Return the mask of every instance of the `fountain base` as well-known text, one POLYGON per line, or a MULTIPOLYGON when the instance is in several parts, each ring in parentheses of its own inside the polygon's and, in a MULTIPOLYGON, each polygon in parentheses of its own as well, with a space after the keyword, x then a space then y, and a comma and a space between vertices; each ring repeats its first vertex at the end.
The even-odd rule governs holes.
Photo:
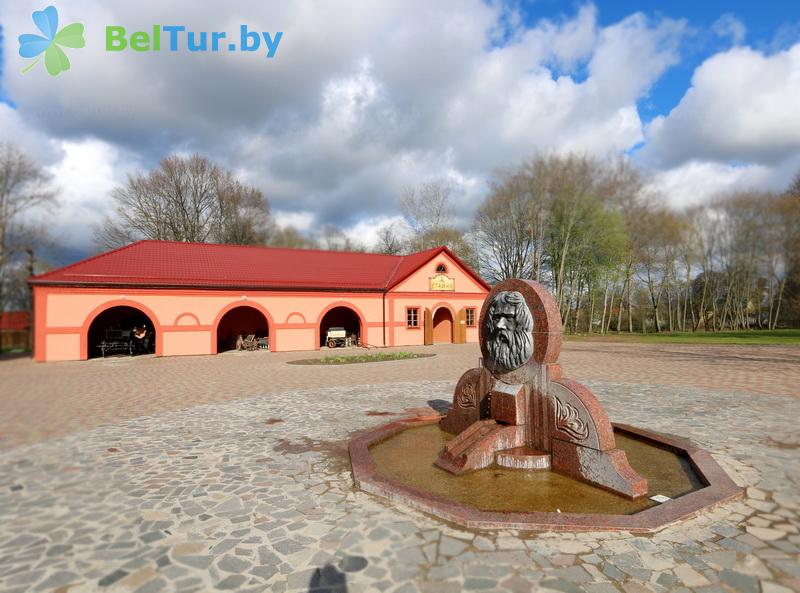
POLYGON ((486 468, 455 475, 434 465, 439 452, 454 437, 439 429, 437 418, 413 419, 394 421, 350 440, 350 452, 355 483, 361 489, 469 528, 481 529, 562 530, 625 530, 636 532, 652 532, 725 501, 742 496, 743 490, 735 485, 708 453, 681 439, 623 425, 613 425, 618 448, 625 452, 633 468, 649 481, 652 495, 661 494, 671 499, 661 505, 646 497, 634 500, 553 471, 516 471, 514 463, 544 463, 543 457, 530 450, 507 450, 496 456, 495 463, 486 468), (513 466, 505 467, 498 462, 501 458, 513 466))

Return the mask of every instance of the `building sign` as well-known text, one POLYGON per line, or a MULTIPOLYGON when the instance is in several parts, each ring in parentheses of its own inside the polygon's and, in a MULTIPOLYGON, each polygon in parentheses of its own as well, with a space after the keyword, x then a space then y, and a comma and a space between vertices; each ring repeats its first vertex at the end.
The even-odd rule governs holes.
POLYGON ((430 283, 430 291, 455 291, 455 283, 454 278, 450 278, 443 274, 439 274, 429 279, 430 283))

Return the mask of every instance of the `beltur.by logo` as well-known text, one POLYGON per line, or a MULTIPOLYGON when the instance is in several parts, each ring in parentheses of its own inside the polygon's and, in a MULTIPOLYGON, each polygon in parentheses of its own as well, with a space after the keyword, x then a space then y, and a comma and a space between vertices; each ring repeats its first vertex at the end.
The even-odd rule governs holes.
MULTIPOLYGON (((134 31, 129 34, 125 26, 111 25, 105 26, 105 51, 110 52, 129 50, 137 52, 160 52, 162 47, 171 52, 185 50, 191 52, 255 52, 261 49, 268 58, 274 58, 283 37, 283 31, 269 32, 252 30, 246 24, 240 25, 238 32, 229 36, 225 31, 193 31, 182 25, 164 25, 156 24, 148 31, 134 31)), ((44 10, 32 12, 32 20, 42 34, 24 34, 19 36, 19 55, 23 58, 34 60, 21 71, 27 74, 43 57, 46 71, 53 76, 70 69, 70 61, 62 48, 85 48, 84 24, 75 22, 58 30, 59 15, 55 6, 47 6, 44 10)))
POLYGON ((48 73, 53 76, 70 69, 70 62, 62 47, 75 48, 83 48, 85 44, 83 23, 72 23, 58 31, 58 14, 55 6, 49 6, 41 11, 33 11, 32 18, 34 23, 43 35, 25 34, 19 36, 19 55, 24 58, 35 58, 35 60, 23 69, 21 73, 28 73, 41 59, 43 53, 45 67, 48 73))
POLYGON ((255 52, 263 45, 267 58, 274 58, 283 35, 281 31, 275 33, 251 31, 246 24, 239 26, 238 45, 234 39, 229 39, 225 31, 187 31, 184 25, 153 25, 150 31, 135 31, 128 36, 124 26, 105 26, 105 51, 122 51, 128 48, 136 52, 161 51, 163 36, 169 51, 174 52, 185 49, 191 52, 223 51, 236 52, 255 52))

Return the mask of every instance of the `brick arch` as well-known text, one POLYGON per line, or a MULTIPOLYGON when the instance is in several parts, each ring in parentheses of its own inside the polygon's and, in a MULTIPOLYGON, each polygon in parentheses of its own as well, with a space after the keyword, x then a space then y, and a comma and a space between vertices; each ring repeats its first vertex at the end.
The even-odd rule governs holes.
MULTIPOLYGON (((183 312, 177 316, 172 325, 178 326, 181 319, 186 318, 190 318, 194 320, 194 325, 200 325, 199 319, 194 313, 188 312, 183 312)), ((191 326, 191 324, 188 325, 191 326)))
POLYGON ((230 303, 221 309, 218 313, 212 324, 211 337, 211 354, 217 354, 217 335, 219 324, 225 314, 234 309, 240 307, 249 307, 255 309, 264 315, 267 321, 268 327, 270 334, 270 349, 274 351, 277 340, 275 325, 273 318, 267 309, 262 305, 253 301, 240 299, 230 303))
MULTIPOLYGON (((435 323, 436 313, 441 309, 446 309, 450 314, 450 343, 456 343, 456 330, 457 316, 451 305, 446 302, 439 302, 431 308, 431 317, 432 331, 435 331, 435 323)), ((432 342, 436 343, 434 338, 432 342)))
POLYGON ((285 323, 290 324, 288 323, 293 323, 292 318, 296 316, 299 317, 299 321, 295 321, 303 324, 307 323, 305 316, 301 313, 296 311, 288 314, 286 318, 285 323))
POLYGON ((89 329, 96 318, 102 313, 115 307, 123 306, 136 309, 148 317, 151 322, 156 333, 155 356, 162 356, 163 346, 163 333, 158 318, 152 310, 139 302, 128 299, 117 299, 105 302, 99 305, 88 314, 81 327, 80 340, 80 360, 88 360, 88 337, 89 329))
POLYGON ((431 316, 435 315, 436 311, 441 308, 447 308, 450 312, 454 320, 456 316, 455 311, 450 304, 450 303, 442 301, 437 303, 431 307, 431 316))
POLYGON ((321 323, 326 314, 333 309, 340 307, 350 308, 356 315, 359 319, 361 344, 366 344, 366 339, 367 323, 362 311, 355 305, 347 301, 340 300, 332 303, 325 307, 318 316, 315 324, 316 328, 315 330, 317 338, 315 340, 317 344, 316 348, 318 351, 321 347, 319 338, 321 330, 321 323))

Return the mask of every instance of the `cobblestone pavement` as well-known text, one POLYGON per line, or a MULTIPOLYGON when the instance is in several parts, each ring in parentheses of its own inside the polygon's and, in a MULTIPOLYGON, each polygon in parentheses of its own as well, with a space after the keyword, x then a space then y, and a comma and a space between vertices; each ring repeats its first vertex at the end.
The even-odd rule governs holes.
MULTIPOLYGON (((406 348, 402 349, 437 354, 434 358, 332 367, 287 365, 287 361, 326 355, 326 351, 306 353, 230 352, 219 356, 110 358, 79 362, 37 364, 27 358, 0 358, 0 449, 59 436, 94 426, 156 413, 188 408, 200 404, 231 400, 254 394, 278 393, 298 389, 406 381, 410 378, 456 381, 464 370, 477 365, 478 348, 477 344, 406 348)), ((568 376, 578 379, 671 385, 688 385, 723 391, 800 396, 800 347, 660 345, 572 341, 565 343, 561 361, 568 376)))
POLYGON ((800 404, 800 349, 777 347, 699 347, 568 342, 562 360, 568 375, 586 380, 606 406, 612 419, 687 437, 709 450, 737 483, 747 487, 747 497, 647 536, 618 533, 528 533, 466 530, 353 489, 346 452, 347 436, 395 417, 368 416, 367 411, 400 413, 434 399, 450 400, 454 379, 478 357, 475 345, 414 349, 438 354, 434 358, 332 368, 286 365, 309 353, 235 353, 214 357, 112 359, 86 362, 37 365, 23 358, 0 363, 0 591, 85 592, 248 591, 448 593, 462 590, 592 592, 732 591, 774 593, 800 590, 800 404))
POLYGON ((78 431, 63 437, 0 451, 0 591, 113 592, 208 591, 212 590, 437 593, 469 591, 643 592, 728 591, 776 593, 800 589, 800 436, 797 429, 800 402, 797 398, 616 382, 589 382, 616 420, 687 437, 709 450, 738 484, 748 487, 746 500, 730 503, 646 537, 622 533, 520 533, 513 531, 475 532, 455 527, 423 514, 353 489, 344 445, 349 434, 387 420, 365 412, 398 412, 451 396, 452 381, 443 380, 291 390, 166 412, 78 431))

